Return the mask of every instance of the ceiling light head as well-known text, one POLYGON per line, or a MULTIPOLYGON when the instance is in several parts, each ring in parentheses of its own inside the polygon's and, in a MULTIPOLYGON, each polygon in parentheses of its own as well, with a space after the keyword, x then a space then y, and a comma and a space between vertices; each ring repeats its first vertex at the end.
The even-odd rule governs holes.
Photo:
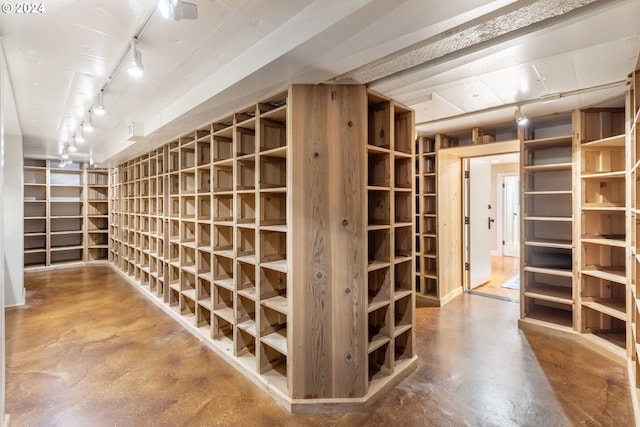
POLYGON ((144 72, 144 68, 142 62, 142 57, 141 53, 137 48, 137 39, 133 38, 131 41, 130 54, 130 59, 128 63, 128 72, 132 77, 139 78, 143 76, 144 72))
POLYGON ((101 116, 105 115, 106 114, 106 110, 104 106, 103 97, 104 90, 102 90, 98 93, 97 97, 96 102, 94 106, 93 111, 96 115, 101 116))
POLYGON ((92 121, 91 112, 89 112, 81 125, 82 131, 88 133, 92 133, 95 129, 92 123, 92 121))
POLYGON ((182 1, 183 0, 159 0, 158 7, 163 18, 170 20, 193 19, 197 19, 198 13, 196 4, 182 1))
POLYGON ((68 146, 65 146, 61 154, 61 158, 64 160, 68 160, 70 158, 69 149, 68 151, 68 146))
POLYGON ((76 143, 81 144, 85 142, 85 138, 83 133, 83 129, 82 126, 80 126, 77 131, 73 139, 75 144, 76 143))
POLYGON ((517 109, 514 114, 516 122, 518 126, 523 126, 527 124, 528 120, 527 116, 522 113, 520 105, 519 107, 518 105, 517 109))
POLYGON ((75 136, 73 140, 68 146, 68 150, 70 153, 74 153, 78 151, 77 145, 75 141, 75 136))

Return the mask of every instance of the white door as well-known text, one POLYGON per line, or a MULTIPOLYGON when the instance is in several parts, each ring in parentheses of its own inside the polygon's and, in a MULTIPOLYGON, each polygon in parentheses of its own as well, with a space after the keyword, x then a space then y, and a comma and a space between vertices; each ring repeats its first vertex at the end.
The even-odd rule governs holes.
POLYGON ((517 175, 505 176, 503 180, 502 190, 503 204, 503 255, 511 257, 519 257, 519 249, 520 245, 519 236, 519 179, 517 175))
POLYGON ((469 184, 469 248, 470 252, 469 261, 469 288, 473 289, 491 280, 491 234, 490 230, 494 223, 494 216, 490 202, 491 190, 491 166, 488 160, 481 158, 471 158, 469 169, 469 184))

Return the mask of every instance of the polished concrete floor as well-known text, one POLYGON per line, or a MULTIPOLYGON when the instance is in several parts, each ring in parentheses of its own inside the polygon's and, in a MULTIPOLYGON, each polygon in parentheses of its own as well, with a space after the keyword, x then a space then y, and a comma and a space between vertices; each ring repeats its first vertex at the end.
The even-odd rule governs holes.
POLYGON ((518 304, 472 295, 463 295, 442 308, 422 308, 417 311, 417 350, 420 360, 417 370, 364 413, 291 415, 145 298, 108 267, 87 267, 26 274, 27 306, 6 312, 7 360, 6 407, 12 426, 407 426, 625 426, 633 424, 626 370, 574 342, 518 330, 517 326, 518 304))

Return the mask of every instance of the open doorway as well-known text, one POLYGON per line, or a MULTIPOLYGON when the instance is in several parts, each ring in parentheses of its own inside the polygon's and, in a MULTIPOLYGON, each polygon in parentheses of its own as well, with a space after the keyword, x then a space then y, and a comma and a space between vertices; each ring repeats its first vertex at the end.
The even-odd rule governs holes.
POLYGON ((519 157, 517 153, 465 158, 463 164, 464 168, 465 200, 464 206, 465 218, 464 232, 466 252, 467 283, 466 290, 470 292, 518 302, 519 298, 519 251, 520 247, 519 214, 519 157))

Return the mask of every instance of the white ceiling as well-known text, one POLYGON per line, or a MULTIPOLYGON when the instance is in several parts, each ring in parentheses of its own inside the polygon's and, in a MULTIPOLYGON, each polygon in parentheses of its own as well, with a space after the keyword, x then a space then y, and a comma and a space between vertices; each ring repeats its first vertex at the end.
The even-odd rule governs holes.
POLYGON ((604 102, 625 92, 622 86, 565 97, 553 103, 527 103, 547 94, 562 93, 625 80, 636 65, 640 42, 640 1, 636 0, 449 0, 190 0, 198 4, 199 18, 194 21, 165 21, 156 10, 156 0, 58 0, 45 2, 45 13, 30 14, 0 13, 0 34, 6 57, 26 156, 57 157, 92 105, 96 94, 106 85, 104 100, 108 115, 93 119, 96 130, 81 147, 77 159, 87 159, 91 151, 96 161, 110 164, 149 150, 174 137, 295 82, 320 83, 357 69, 373 69, 390 58, 399 58, 416 44, 438 46, 446 41, 450 54, 425 63, 412 71, 362 82, 415 108, 419 132, 428 133, 512 119, 515 103, 524 102, 523 111, 532 117, 604 102), (522 7, 552 9, 553 19, 499 36, 496 19, 522 7), (117 66, 128 53, 129 40, 140 31, 139 44, 146 76, 135 81, 117 66), (479 28, 496 34, 480 34, 470 47, 454 45, 461 40, 446 40, 479 23, 479 28), (132 122, 141 124, 143 137, 135 143, 125 139, 127 125, 132 122), (489 108, 493 111, 442 121, 447 117, 470 113, 489 108))

